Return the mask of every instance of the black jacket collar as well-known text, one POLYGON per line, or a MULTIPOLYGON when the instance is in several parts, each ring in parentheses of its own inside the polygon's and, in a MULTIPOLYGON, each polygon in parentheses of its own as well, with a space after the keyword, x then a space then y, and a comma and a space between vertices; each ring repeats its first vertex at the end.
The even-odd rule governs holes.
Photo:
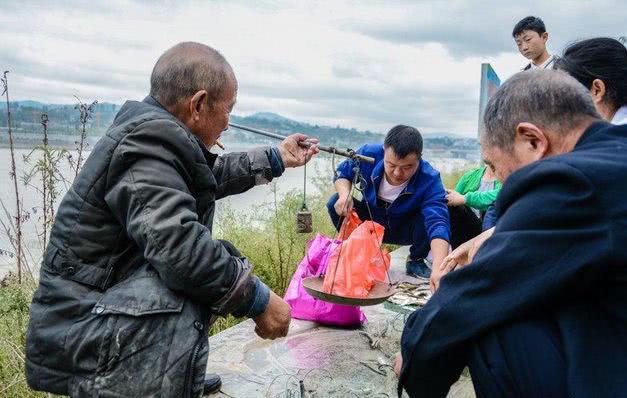
POLYGON ((594 139, 595 134, 599 131, 612 126, 611 124, 605 121, 600 120, 594 122, 587 128, 579 139, 575 147, 575 149, 594 139))
MULTIPOLYGON (((186 127, 185 127, 195 139, 199 145, 201 147, 206 160, 210 167, 213 167, 215 161, 218 156, 215 154, 210 152, 201 140, 186 127)), ((143 102, 148 104, 159 108, 167 112, 174 117, 161 103, 152 96, 150 94, 144 98, 143 102)), ((183 125, 182 121, 180 124, 183 125)))

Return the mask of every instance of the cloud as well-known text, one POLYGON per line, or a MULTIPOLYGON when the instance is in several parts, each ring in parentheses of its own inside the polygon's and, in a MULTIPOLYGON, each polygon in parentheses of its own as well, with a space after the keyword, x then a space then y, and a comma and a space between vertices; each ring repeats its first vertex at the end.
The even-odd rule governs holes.
POLYGON ((626 8, 622 3, 600 0, 591 5, 561 2, 548 4, 533 1, 513 6, 493 1, 477 6, 471 1, 376 2, 339 0, 331 2, 273 1, 156 2, 114 0, 100 3, 31 1, 3 5, 0 17, 0 34, 4 41, 0 49, 0 68, 10 69, 12 98, 62 103, 74 101, 73 97, 120 103, 127 99, 142 99, 149 90, 149 76, 155 61, 164 50, 180 41, 192 40, 205 43, 219 49, 233 66, 239 81, 238 101, 234 114, 269 111, 308 122, 383 131, 398 123, 412 124, 424 131, 449 131, 474 136, 477 123, 480 62, 491 62, 502 79, 518 71, 525 61, 516 51, 510 36, 512 26, 521 17, 537 11, 546 21, 551 35, 550 43, 556 48, 572 38, 597 34, 620 35, 626 8))
MULTIPOLYGON (((614 37, 626 34, 625 15, 627 15, 627 4, 623 1, 603 0, 592 2, 577 2, 566 0, 548 2, 535 0, 529 0, 523 3, 506 3, 496 0, 478 2, 453 0, 444 2, 434 1, 419 2, 407 1, 394 2, 395 6, 378 9, 376 21, 366 17, 375 13, 360 6, 364 17, 351 19, 344 25, 346 29, 357 31, 374 38, 395 43, 421 44, 434 42, 441 43, 456 57, 492 56, 513 50, 512 29, 519 20, 529 15, 539 16, 543 19, 552 38, 550 43, 557 52, 567 43, 581 38, 604 35, 614 37)), ((376 8, 376 3, 371 3, 365 7, 376 8)))

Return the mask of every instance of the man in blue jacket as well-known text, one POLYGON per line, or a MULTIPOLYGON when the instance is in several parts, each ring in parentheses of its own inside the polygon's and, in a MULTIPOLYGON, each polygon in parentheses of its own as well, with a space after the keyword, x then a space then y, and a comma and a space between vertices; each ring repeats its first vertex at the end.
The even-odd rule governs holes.
POLYGON ((410 126, 398 125, 389 131, 383 144, 367 144, 358 149, 356 153, 375 158, 375 164, 360 162, 358 166, 353 160, 346 160, 338 166, 335 181, 336 194, 331 197, 327 204, 330 216, 335 226, 339 229, 342 218, 354 207, 361 220, 373 220, 385 227, 383 242, 410 246, 410 255, 407 260, 407 272, 412 275, 429 279, 431 271, 424 261, 431 249, 433 260, 433 268, 438 269, 443 259, 448 253, 450 229, 448 213, 444 189, 438 171, 422 158, 423 140, 418 130, 410 126), (361 200, 353 200, 353 186, 357 165, 361 175, 359 187, 363 194, 361 200))
MULTIPOLYGON (((482 139, 484 158, 504 184, 496 203, 498 220, 492 236, 484 242, 470 264, 443 277, 439 288, 427 305, 409 317, 402 338, 402 359, 397 362, 397 371, 400 367, 399 393, 402 387, 413 397, 444 397, 464 366, 469 366, 477 397, 624 397, 627 391, 627 245, 627 213, 625 176, 627 172, 627 126, 613 126, 600 120, 587 89, 563 72, 540 70, 519 73, 507 81, 489 102, 484 117, 486 129, 482 139)), ((465 262, 459 256, 459 267, 465 262)))

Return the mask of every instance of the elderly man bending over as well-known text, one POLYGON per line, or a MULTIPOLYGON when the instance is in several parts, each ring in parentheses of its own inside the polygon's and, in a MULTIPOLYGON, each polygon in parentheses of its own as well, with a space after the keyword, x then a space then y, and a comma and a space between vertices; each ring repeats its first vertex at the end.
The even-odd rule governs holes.
POLYGON ((219 157, 208 151, 228 125, 229 115, 236 101, 237 82, 229 63, 215 50, 199 43, 182 43, 166 51, 157 62, 152 72, 150 95, 141 102, 126 101, 105 136, 98 142, 59 208, 40 273, 40 281, 31 306, 26 349, 26 371, 28 383, 34 389, 78 397, 196 397, 202 394, 208 351, 207 331, 217 316, 231 314, 253 318, 260 337, 274 338, 286 335, 290 321, 290 307, 252 274, 252 267, 230 243, 213 239, 211 233, 216 199, 242 192, 281 175, 285 167, 301 165, 317 151, 315 143, 310 151, 299 148, 298 141, 308 138, 302 134, 288 137, 276 148, 260 148, 247 153, 234 153, 219 157))
POLYGON ((624 181, 627 170, 627 126, 613 126, 601 120, 586 88, 564 73, 544 70, 519 73, 507 81, 489 102, 484 119, 486 130, 482 138, 484 157, 504 184, 496 205, 499 218, 492 236, 481 247, 470 264, 443 277, 439 289, 427 305, 409 317, 402 338, 402 368, 399 383, 411 396, 444 397, 464 366, 469 365, 477 397, 622 397, 627 389, 627 343, 627 205, 623 199, 627 194, 624 181))

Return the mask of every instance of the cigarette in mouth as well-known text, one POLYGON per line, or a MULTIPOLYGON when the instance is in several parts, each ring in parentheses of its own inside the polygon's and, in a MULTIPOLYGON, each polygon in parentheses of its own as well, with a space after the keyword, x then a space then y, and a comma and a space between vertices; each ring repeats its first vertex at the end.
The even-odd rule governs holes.
POLYGON ((216 140, 215 144, 220 148, 223 150, 225 150, 225 147, 220 141, 216 140))

